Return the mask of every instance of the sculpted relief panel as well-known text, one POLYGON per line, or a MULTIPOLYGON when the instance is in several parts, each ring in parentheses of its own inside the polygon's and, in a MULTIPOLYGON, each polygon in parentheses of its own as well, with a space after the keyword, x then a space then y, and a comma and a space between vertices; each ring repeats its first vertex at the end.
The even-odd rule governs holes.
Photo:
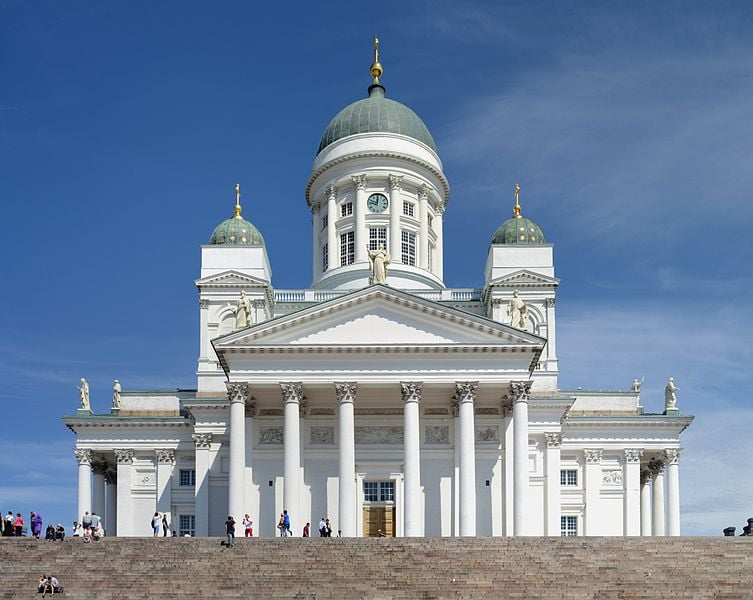
POLYGON ((332 445, 335 443, 334 436, 334 426, 312 426, 310 429, 310 439, 312 445, 332 445))
POLYGON ((283 427, 261 427, 259 435, 259 444, 270 445, 283 444, 283 427))
POLYGON ((404 434, 402 426, 356 426, 354 431, 356 444, 403 444, 404 434))
POLYGON ((449 445, 449 426, 426 426, 424 429, 425 434, 424 441, 426 445, 449 445))

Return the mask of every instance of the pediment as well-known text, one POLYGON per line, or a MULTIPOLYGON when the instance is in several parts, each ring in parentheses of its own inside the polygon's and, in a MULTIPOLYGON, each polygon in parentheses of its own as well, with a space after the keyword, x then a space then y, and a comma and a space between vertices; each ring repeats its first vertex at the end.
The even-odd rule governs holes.
POLYGON ((559 285, 560 280, 556 278, 547 276, 524 269, 523 269, 493 280, 489 283, 489 287, 555 287, 559 285))
POLYGON ((263 280, 232 270, 228 270, 195 280, 196 287, 237 287, 241 286, 248 287, 269 287, 269 283, 263 280))
POLYGON ((224 349, 277 346, 297 347, 316 346, 372 347, 445 346, 469 345, 478 346, 508 346, 533 352, 540 351, 545 343, 543 338, 494 321, 383 286, 373 286, 258 325, 218 338, 213 342, 219 354, 224 349))

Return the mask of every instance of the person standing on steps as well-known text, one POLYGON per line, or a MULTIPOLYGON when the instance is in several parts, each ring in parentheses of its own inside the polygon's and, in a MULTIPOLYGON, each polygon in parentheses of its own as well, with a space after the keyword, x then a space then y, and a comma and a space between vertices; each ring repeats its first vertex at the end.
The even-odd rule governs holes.
POLYGON ((310 522, 307 522, 304 527, 302 537, 310 537, 310 522))
POLYGON ((84 531, 91 528, 92 520, 90 515, 88 511, 86 511, 82 518, 82 520, 81 524, 84 531))
POLYGON ((159 537, 161 529, 162 524, 162 520, 158 512, 155 513, 151 521, 151 525, 153 530, 153 537, 159 537))
POLYGON ((287 510, 283 510, 284 522, 284 527, 286 532, 285 536, 292 536, 290 517, 287 510))
POLYGON ((228 516, 228 518, 225 523, 227 538, 227 547, 231 548, 234 547, 235 522, 232 516, 228 516))
POLYGON ((245 531, 245 537, 253 537, 253 522, 251 519, 249 514, 245 514, 242 524, 244 525, 245 531))
POLYGON ((285 521, 284 514, 281 513, 277 526, 277 527, 280 532, 280 537, 284 537, 286 536, 285 521))
POLYGON ((16 516, 14 523, 14 537, 22 537, 23 535, 24 521, 20 512, 16 516))
POLYGON ((162 514, 162 521, 161 521, 163 533, 163 537, 167 537, 169 533, 170 530, 167 518, 167 513, 162 514))
POLYGON ((319 527, 320 537, 326 537, 326 523, 324 515, 319 522, 319 527))

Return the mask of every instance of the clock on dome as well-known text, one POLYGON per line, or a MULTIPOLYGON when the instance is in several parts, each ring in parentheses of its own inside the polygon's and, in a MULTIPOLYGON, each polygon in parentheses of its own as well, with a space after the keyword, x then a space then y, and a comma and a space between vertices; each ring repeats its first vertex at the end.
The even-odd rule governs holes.
POLYGON ((388 205, 388 200, 386 196, 382 194, 378 193, 374 193, 368 197, 367 206, 370 211, 374 213, 382 213, 387 209, 388 205))

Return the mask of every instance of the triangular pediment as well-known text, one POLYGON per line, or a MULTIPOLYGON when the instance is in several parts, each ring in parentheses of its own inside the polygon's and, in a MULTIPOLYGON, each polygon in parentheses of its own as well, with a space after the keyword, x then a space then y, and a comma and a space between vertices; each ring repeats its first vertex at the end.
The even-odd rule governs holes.
POLYGON ((488 283, 489 287, 555 287, 559 285, 560 280, 556 278, 543 275, 529 270, 524 269, 506 275, 493 280, 488 283))
POLYGON ((367 288, 219 338, 213 342, 218 353, 225 349, 260 346, 342 346, 346 347, 371 346, 451 346, 462 345, 485 346, 513 346, 522 351, 540 352, 546 342, 543 338, 494 321, 383 286, 372 286, 367 288))
POLYGON ((196 287, 236 287, 240 286, 249 287, 269 287, 269 283, 263 280, 232 270, 228 270, 201 278, 195 281, 196 287))

